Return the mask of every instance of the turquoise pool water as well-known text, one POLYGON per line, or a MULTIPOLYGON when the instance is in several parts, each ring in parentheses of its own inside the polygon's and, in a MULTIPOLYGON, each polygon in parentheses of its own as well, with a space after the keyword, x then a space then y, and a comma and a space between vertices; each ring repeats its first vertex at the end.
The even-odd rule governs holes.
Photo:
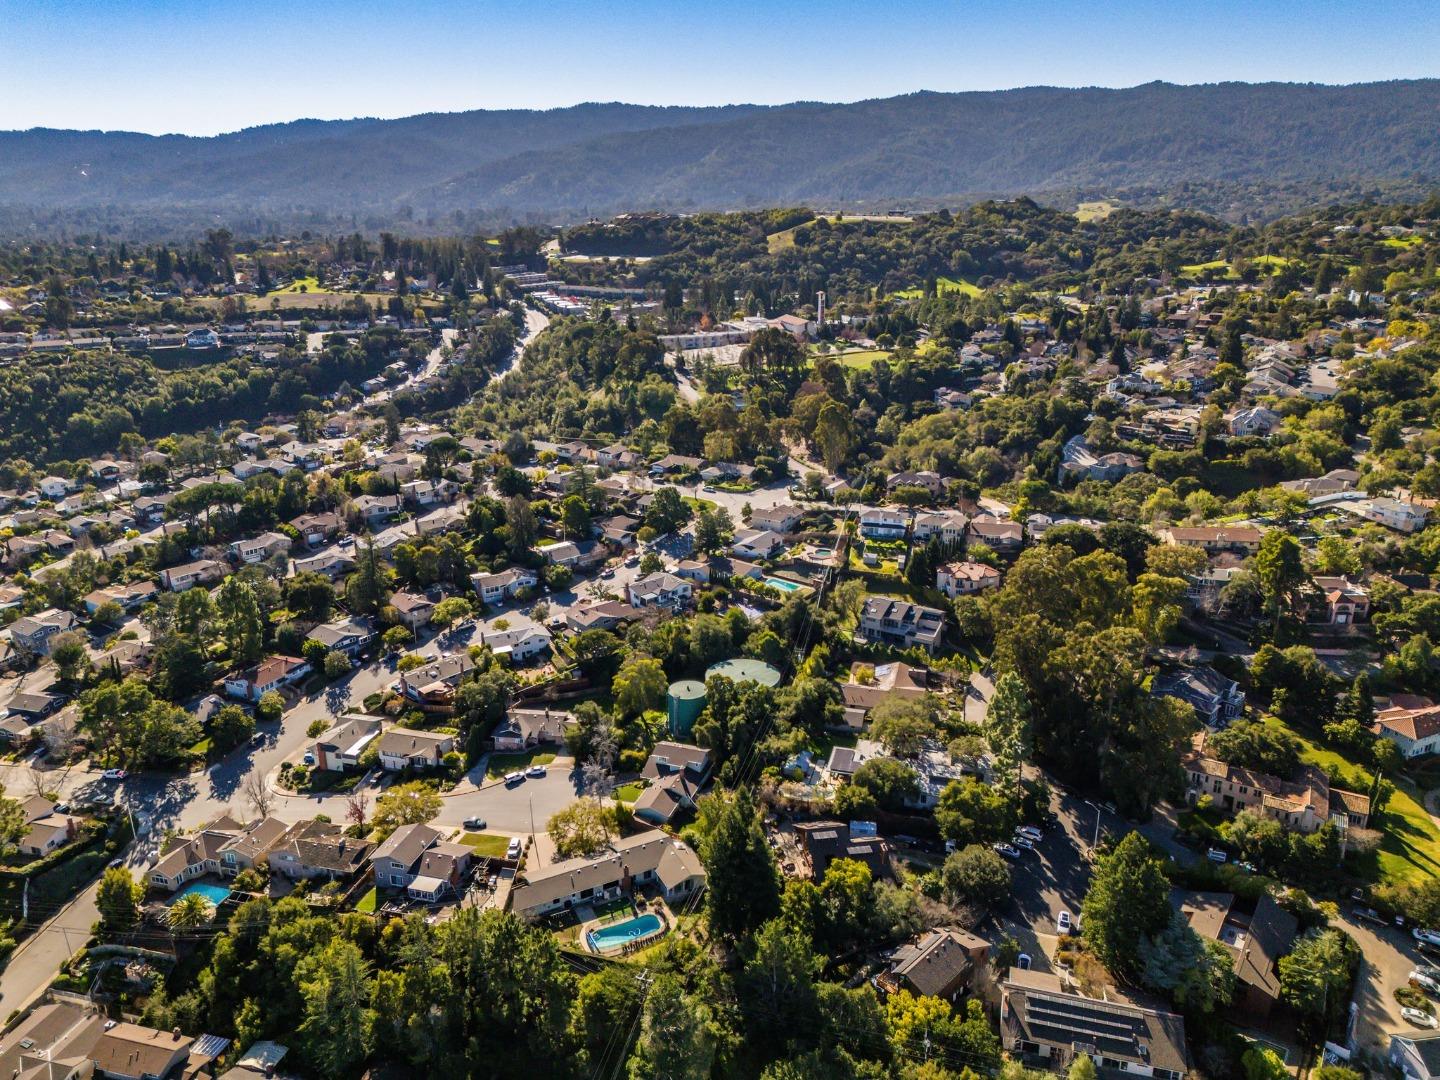
POLYGON ((792 592, 800 590, 802 586, 794 582, 784 579, 773 577, 765 577, 764 582, 769 585, 784 592, 792 592))
POLYGON ((663 925, 659 917, 652 913, 646 913, 620 922, 601 927, 590 931, 587 936, 592 949, 597 952, 605 952, 639 940, 653 936, 663 930, 663 925))
POLYGON ((175 903, 188 894, 196 893, 202 896, 213 905, 217 907, 228 898, 232 891, 229 887, 212 883, 192 882, 180 890, 168 901, 166 905, 175 903))

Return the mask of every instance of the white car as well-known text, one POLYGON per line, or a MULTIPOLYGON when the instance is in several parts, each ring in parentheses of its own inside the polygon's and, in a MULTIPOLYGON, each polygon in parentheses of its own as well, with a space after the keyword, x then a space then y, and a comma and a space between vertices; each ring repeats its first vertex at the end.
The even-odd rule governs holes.
POLYGON ((102 775, 105 780, 124 780, 127 776, 127 772, 123 769, 113 768, 104 770, 102 775))
POLYGON ((992 845, 993 850, 1004 858, 1011 859, 1017 859, 1021 856, 1019 849, 1010 844, 1000 842, 992 845))
POLYGON ((1417 927, 1412 930, 1412 935, 1417 941, 1436 946, 1440 946, 1440 931, 1417 927))
POLYGON ((1404 1006, 1401 1010, 1402 1018, 1416 1028, 1433 1029, 1440 1025, 1435 1016, 1422 1010, 1404 1006))
POLYGON ((1027 850, 1033 850, 1034 842, 1027 836, 1017 833, 1012 837, 1011 844, 1016 847, 1027 850))
POLYGON ((1040 842, 1043 838, 1044 834, 1038 827, 1031 825, 1021 825, 1016 828, 1016 834, 1027 837, 1034 842, 1040 842))
POLYGON ((525 770, 526 776, 532 778, 544 778, 547 774, 547 767, 544 765, 533 765, 525 770))
POLYGON ((1408 976, 1409 981, 1419 986, 1430 994, 1440 995, 1440 982, 1424 971, 1417 969, 1410 972, 1408 976))
POLYGON ((512 838, 509 843, 507 849, 507 858, 513 860, 519 858, 522 852, 522 844, 520 838, 512 838))
POLYGON ((1057 929, 1060 934, 1067 934, 1071 933, 1073 927, 1072 918, 1069 912, 1063 910, 1058 914, 1056 922, 1057 929))

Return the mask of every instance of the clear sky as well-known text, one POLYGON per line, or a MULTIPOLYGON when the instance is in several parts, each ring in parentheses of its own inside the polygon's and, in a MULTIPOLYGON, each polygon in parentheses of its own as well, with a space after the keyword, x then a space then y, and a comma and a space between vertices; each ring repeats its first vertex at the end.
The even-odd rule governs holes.
POLYGON ((422 112, 515 107, 547 108, 594 100, 662 104, 776 103, 794 100, 848 101, 920 90, 983 90, 1027 85, 1126 86, 1147 82, 1296 81, 1339 83, 1440 75, 1440 0, 776 0, 448 0, 267 0, 0 0, 0 130, 40 126, 206 134, 304 117, 403 116, 422 112))

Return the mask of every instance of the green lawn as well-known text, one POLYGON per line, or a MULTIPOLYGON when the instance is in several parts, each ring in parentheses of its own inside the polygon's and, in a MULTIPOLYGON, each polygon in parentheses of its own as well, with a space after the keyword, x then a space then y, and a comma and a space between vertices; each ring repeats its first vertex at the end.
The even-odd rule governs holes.
POLYGON ((644 781, 635 781, 620 786, 615 789, 614 796, 617 801, 633 805, 647 785, 644 781))
MULTIPOLYGON (((964 279, 959 279, 942 276, 937 279, 937 293, 958 292, 966 296, 975 297, 983 295, 983 290, 976 285, 964 279)), ((922 286, 908 288, 891 294, 892 298, 909 299, 919 299, 924 295, 922 286)))
POLYGON ((855 350, 839 353, 815 353, 813 358, 817 360, 822 356, 828 355, 846 368, 865 371, 869 371, 875 360, 889 355, 886 350, 855 350))
POLYGON ((460 838, 459 842, 473 849, 478 857, 505 857, 511 837, 495 833, 466 833, 460 838))
POLYGON ((331 291, 324 288, 314 276, 298 278, 281 288, 273 290, 272 295, 296 294, 301 293, 303 285, 305 295, 326 295, 331 291))
POLYGON ((487 778, 498 779, 511 772, 520 771, 532 765, 547 765, 555 760, 556 753, 537 748, 521 753, 492 754, 487 765, 487 778))
POLYGON ((1400 249, 1406 248, 1418 245, 1423 242, 1423 238, 1415 235, 1398 237, 1387 237, 1382 242, 1384 246, 1400 249))
POLYGON ((378 905, 378 893, 376 888, 372 886, 359 900, 355 906, 355 911, 360 913, 373 914, 376 912, 378 905))

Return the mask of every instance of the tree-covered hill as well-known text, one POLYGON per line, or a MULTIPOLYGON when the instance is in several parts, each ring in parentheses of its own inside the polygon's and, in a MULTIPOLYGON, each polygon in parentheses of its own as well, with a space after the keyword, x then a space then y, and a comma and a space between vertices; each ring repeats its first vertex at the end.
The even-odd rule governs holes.
POLYGON ((1440 177, 1440 140, 1434 136, 1440 80, 1342 86, 1229 83, 1190 87, 1156 83, 1121 90, 1038 87, 988 93, 924 93, 846 104, 794 103, 777 107, 670 108, 593 103, 560 110, 433 114, 396 120, 300 121, 207 138, 46 130, 0 133, 0 208, 25 207, 40 215, 59 208, 90 221, 98 208, 120 215, 138 208, 264 214, 315 212, 455 222, 455 214, 582 216, 614 210, 732 208, 801 203, 833 207, 929 206, 1013 194, 1065 196, 1130 192, 1147 201, 1177 205, 1176 192, 1188 191, 1187 204, 1235 215, 1270 213, 1267 194, 1302 186, 1351 199, 1440 177))

